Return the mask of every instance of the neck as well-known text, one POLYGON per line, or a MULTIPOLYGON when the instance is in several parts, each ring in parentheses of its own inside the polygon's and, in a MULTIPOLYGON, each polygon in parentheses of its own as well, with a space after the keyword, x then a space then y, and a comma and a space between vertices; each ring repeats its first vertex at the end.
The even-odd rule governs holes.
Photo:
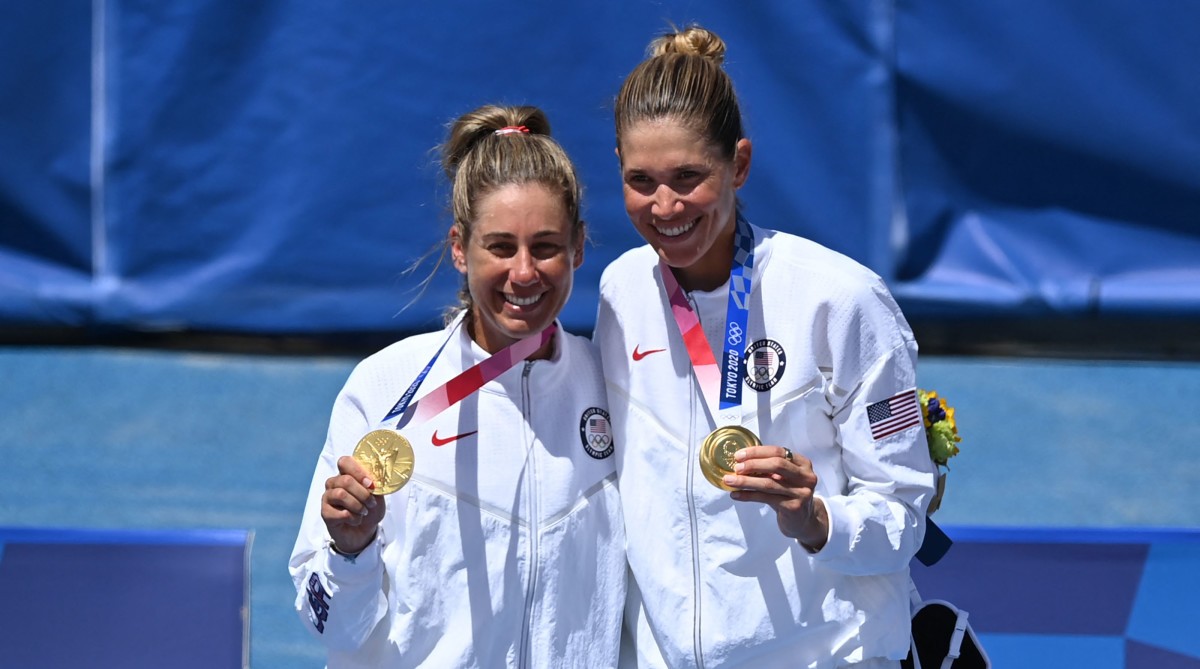
POLYGON ((542 347, 526 358, 528 360, 546 360, 552 358, 555 348, 555 344, 558 334, 556 331, 542 347))
POLYGON ((706 272, 693 265, 687 268, 671 268, 681 287, 688 292, 696 291, 709 292, 717 289, 729 279, 730 273, 728 267, 722 272, 706 272))
MULTIPOLYGON (((468 312, 464 325, 472 341, 487 353, 493 355, 520 340, 505 336, 491 335, 483 330, 482 319, 476 318, 473 312, 468 312)), ((533 353, 524 359, 528 360, 540 360, 549 359, 554 355, 557 332, 555 332, 546 342, 533 353)), ((540 336, 542 330, 530 336, 540 336)))

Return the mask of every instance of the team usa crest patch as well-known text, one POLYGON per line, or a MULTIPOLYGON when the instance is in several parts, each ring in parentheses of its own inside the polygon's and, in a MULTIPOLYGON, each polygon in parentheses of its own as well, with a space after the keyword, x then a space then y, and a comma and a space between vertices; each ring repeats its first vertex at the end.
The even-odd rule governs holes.
POLYGON ((753 342, 746 350, 744 361, 746 383, 757 392, 764 392, 769 390, 777 384, 782 377, 786 366, 786 355, 783 348, 778 342, 768 339, 763 339, 753 342))
POLYGON ((596 407, 590 407, 583 413, 580 422, 580 436, 585 451, 593 458, 602 459, 609 457, 614 452, 614 440, 609 415, 606 410, 596 407))

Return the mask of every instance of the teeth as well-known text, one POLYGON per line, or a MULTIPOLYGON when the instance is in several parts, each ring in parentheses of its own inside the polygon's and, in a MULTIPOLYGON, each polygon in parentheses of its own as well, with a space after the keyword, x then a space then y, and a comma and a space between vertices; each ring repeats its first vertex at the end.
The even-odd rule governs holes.
POLYGON ((531 296, 522 298, 511 294, 505 294, 506 301, 516 306, 528 306, 533 304, 540 300, 541 294, 531 296))
POLYGON ((672 237, 678 236, 688 231, 694 227, 696 223, 694 220, 678 226, 669 228, 666 228, 655 225, 655 229, 663 236, 672 237))

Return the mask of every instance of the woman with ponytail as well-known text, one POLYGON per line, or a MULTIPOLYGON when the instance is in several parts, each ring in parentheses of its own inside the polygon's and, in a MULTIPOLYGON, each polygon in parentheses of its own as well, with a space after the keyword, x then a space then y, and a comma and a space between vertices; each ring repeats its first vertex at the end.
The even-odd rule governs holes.
POLYGON ((563 331, 556 319, 571 293, 573 273, 583 260, 585 229, 580 213, 581 187, 570 159, 551 137, 547 118, 537 108, 486 106, 457 118, 442 149, 443 165, 452 185, 452 222, 445 245, 464 283, 444 329, 401 340, 359 363, 335 401, 326 442, 319 458, 289 569, 298 591, 296 607, 304 623, 327 646, 329 667, 615 667, 625 586, 624 537, 615 485, 614 450, 598 356, 589 341, 563 331))
POLYGON ((722 66, 726 44, 710 30, 693 27, 654 40, 647 58, 627 76, 615 103, 616 137, 626 211, 647 245, 623 254, 604 271, 596 330, 612 408, 631 580, 625 623, 630 667, 896 668, 909 649, 909 561, 922 543, 926 507, 933 495, 935 470, 926 446, 915 388, 916 344, 907 322, 881 279, 849 258, 801 238, 761 226, 772 214, 745 212, 736 192, 749 178, 752 152, 732 83, 722 66))

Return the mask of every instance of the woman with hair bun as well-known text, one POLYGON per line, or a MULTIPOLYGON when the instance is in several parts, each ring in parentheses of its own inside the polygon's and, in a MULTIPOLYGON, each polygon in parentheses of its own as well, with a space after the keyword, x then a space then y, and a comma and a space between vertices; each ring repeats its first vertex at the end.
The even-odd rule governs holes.
POLYGON ((923 541, 926 507, 934 494, 935 468, 927 449, 915 387, 916 343, 904 317, 880 277, 848 258, 805 239, 751 224, 736 195, 749 176, 752 151, 731 80, 722 67, 726 44, 712 32, 694 26, 653 41, 646 59, 627 76, 615 101, 616 138, 627 214, 648 245, 624 253, 603 272, 596 330, 612 409, 630 569, 623 663, 643 667, 866 668, 897 667, 909 649, 909 562, 923 541))
POLYGON ((570 159, 551 137, 547 120, 538 108, 486 106, 457 118, 442 149, 444 169, 452 184, 453 223, 446 242, 454 267, 465 276, 458 302, 443 330, 402 339, 358 364, 336 400, 289 567, 298 592, 296 607, 303 622, 327 647, 329 667, 615 667, 625 589, 624 536, 615 483, 614 449, 598 355, 589 340, 563 332, 556 319, 571 293, 573 273, 583 260, 585 228, 580 216, 581 187, 570 159))

